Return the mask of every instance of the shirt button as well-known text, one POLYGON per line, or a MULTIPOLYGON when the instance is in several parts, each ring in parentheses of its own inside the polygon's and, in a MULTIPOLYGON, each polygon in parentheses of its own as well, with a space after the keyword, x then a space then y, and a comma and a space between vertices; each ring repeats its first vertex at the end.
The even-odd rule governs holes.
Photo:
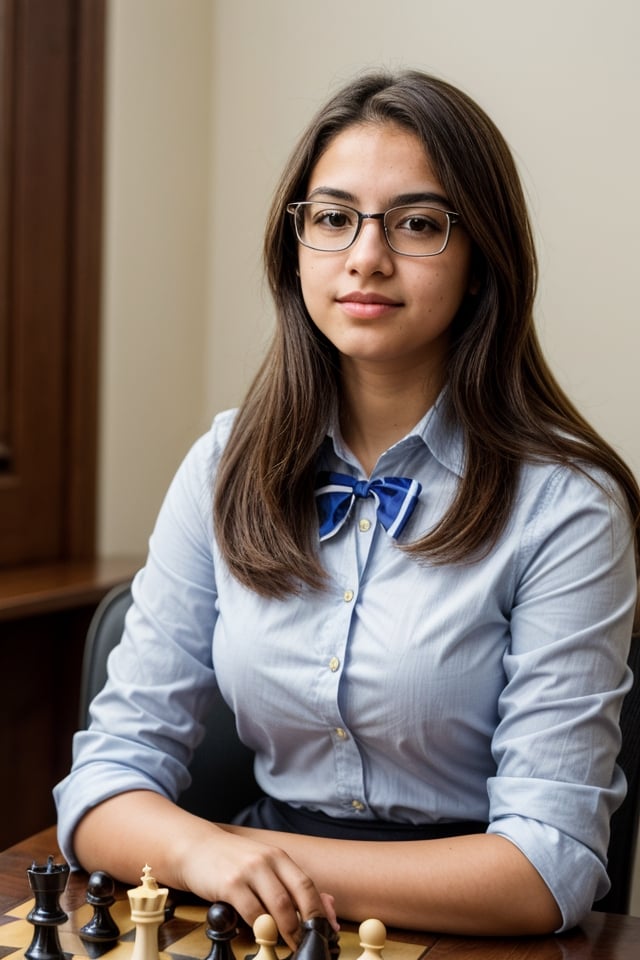
POLYGON ((352 808, 357 811, 363 811, 365 808, 365 806, 361 801, 353 799, 351 803, 352 808))
POLYGON ((345 602, 350 602, 353 600, 354 596, 354 591, 352 590, 346 590, 343 595, 343 598, 345 602))
POLYGON ((360 520, 358 525, 361 532, 367 532, 371 526, 371 522, 366 518, 360 520))
POLYGON ((334 656, 330 659, 329 663, 329 667, 332 672, 336 672, 339 668, 340 662, 338 658, 334 656))
POLYGON ((347 734, 345 730, 341 727, 337 727, 336 729, 335 727, 335 733, 339 740, 346 740, 348 735, 347 734))

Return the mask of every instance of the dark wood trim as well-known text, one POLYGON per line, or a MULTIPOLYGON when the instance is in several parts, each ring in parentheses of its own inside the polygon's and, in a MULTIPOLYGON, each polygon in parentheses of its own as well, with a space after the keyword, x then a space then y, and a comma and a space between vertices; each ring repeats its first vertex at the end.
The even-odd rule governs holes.
POLYGON ((70 244, 72 270, 70 278, 69 315, 71 353, 69 363, 67 406, 68 414, 68 468, 65 508, 65 556, 76 560, 91 558, 95 552, 97 463, 102 233, 103 187, 105 32, 105 0, 77 0, 76 59, 72 92, 74 99, 72 113, 75 119, 71 157, 75 193, 70 225, 72 233, 70 244))
POLYGON ((106 0, 0 0, 0 467, 0 624, 2 675, 6 682, 0 703, 4 772, 10 772, 12 788, 0 796, 0 842, 6 843, 53 820, 52 787, 69 769, 72 733, 77 722, 80 670, 86 633, 97 603, 114 586, 129 580, 141 563, 135 559, 95 560, 101 279, 105 33, 106 0))
POLYGON ((106 0, 0 0, 0 237, 0 566, 92 558, 96 547, 96 515, 102 220, 105 28, 106 0))
POLYGON ((10 3, 13 21, 12 84, 13 96, 7 170, 11 193, 11 233, 9 237, 10 295, 8 310, 11 355, 10 471, 1 478, 2 506, 0 513, 2 561, 12 563, 59 558, 62 539, 61 501, 65 483, 65 452, 62 442, 65 422, 64 389, 67 374, 68 252, 68 220, 73 187, 69 174, 70 66, 73 61, 72 9, 68 0, 22 0, 10 3))
POLYGON ((0 5, 0 474, 9 470, 11 465, 11 442, 10 433, 12 392, 11 387, 11 353, 9 316, 11 267, 11 186, 10 179, 11 159, 11 134, 13 127, 13 115, 14 93, 13 86, 14 20, 14 0, 4 0, 0 5))

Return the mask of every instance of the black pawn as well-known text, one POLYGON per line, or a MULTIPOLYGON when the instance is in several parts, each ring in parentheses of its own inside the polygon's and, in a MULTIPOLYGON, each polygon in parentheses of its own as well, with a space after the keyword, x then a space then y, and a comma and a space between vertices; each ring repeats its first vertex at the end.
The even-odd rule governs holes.
POLYGON ((211 942, 211 948, 205 960, 235 960, 231 942, 238 934, 238 915, 234 908, 229 904, 223 901, 219 901, 212 904, 209 908, 206 915, 206 927, 205 932, 207 937, 211 942))
POLYGON ((111 876, 103 871, 95 871, 89 877, 87 889, 86 902, 94 908, 93 917, 79 930, 79 935, 83 941, 101 943, 111 943, 118 940, 120 931, 109 910, 115 899, 114 895, 115 885, 111 876))
POLYGON ((59 898, 65 889, 69 873, 69 867, 66 863, 56 864, 50 855, 45 866, 33 864, 27 871, 29 883, 35 898, 34 908, 29 912, 27 919, 34 927, 33 939, 25 954, 28 960, 66 960, 60 944, 57 927, 67 921, 67 915, 60 907, 59 898))
POLYGON ((292 956, 292 960, 335 960, 339 955, 339 943, 338 936, 326 917, 313 917, 302 922, 302 938, 300 944, 292 956))

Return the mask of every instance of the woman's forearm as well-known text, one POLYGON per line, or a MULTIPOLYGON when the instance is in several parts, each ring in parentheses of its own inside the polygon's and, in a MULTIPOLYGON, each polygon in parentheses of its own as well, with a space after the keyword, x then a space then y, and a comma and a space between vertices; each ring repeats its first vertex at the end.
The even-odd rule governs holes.
MULTIPOLYGON (((334 895, 338 917, 358 922, 368 917, 376 917, 390 926, 477 935, 520 935, 552 932, 561 925, 561 917, 555 900, 539 874, 517 847, 504 837, 487 834, 432 840, 400 842, 345 841, 269 832, 272 842, 283 848, 314 881, 317 887, 334 895)), ((265 831, 230 826, 223 829, 258 839, 265 835, 265 831)))
POLYGON ((554 897, 532 865, 508 839, 492 834, 407 842, 344 841, 209 823, 186 812, 158 794, 138 790, 115 797, 90 810, 75 830, 75 853, 86 870, 105 869, 124 882, 137 884, 144 864, 149 863, 159 883, 192 892, 209 901, 228 900, 250 924, 260 912, 271 912, 287 942, 294 945, 299 915, 307 917, 326 912, 326 903, 319 891, 333 895, 339 917, 358 922, 374 916, 391 926, 475 935, 519 935, 551 932, 562 924, 554 897))
POLYGON ((183 865, 190 849, 210 843, 212 830, 221 833, 219 828, 189 814, 161 795, 151 791, 139 790, 116 795, 91 809, 77 825, 74 835, 74 852, 85 870, 104 869, 124 883, 138 883, 144 865, 149 863, 158 882, 177 889, 186 889, 183 865))

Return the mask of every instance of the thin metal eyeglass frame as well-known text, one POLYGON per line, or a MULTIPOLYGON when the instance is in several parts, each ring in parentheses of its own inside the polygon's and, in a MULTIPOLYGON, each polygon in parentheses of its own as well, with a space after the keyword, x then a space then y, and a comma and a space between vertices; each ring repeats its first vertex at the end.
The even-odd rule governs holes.
POLYGON ((385 240, 389 248, 398 255, 419 258, 437 256, 444 252, 450 239, 452 226, 460 222, 460 214, 427 204, 401 204, 380 213, 364 213, 346 204, 325 202, 327 206, 347 210, 356 214, 358 221, 354 234, 349 243, 341 247, 323 248, 311 245, 300 236, 297 213, 299 208, 323 203, 325 201, 299 201, 287 204, 286 210, 293 218, 294 228, 298 241, 307 248, 319 252, 335 253, 347 250, 355 243, 361 231, 363 221, 368 219, 377 220, 382 223, 385 240), (387 230, 386 219, 394 210, 406 208, 416 209, 435 210, 446 215, 447 221, 447 231, 441 248, 433 253, 416 254, 398 250, 390 242, 387 230))

